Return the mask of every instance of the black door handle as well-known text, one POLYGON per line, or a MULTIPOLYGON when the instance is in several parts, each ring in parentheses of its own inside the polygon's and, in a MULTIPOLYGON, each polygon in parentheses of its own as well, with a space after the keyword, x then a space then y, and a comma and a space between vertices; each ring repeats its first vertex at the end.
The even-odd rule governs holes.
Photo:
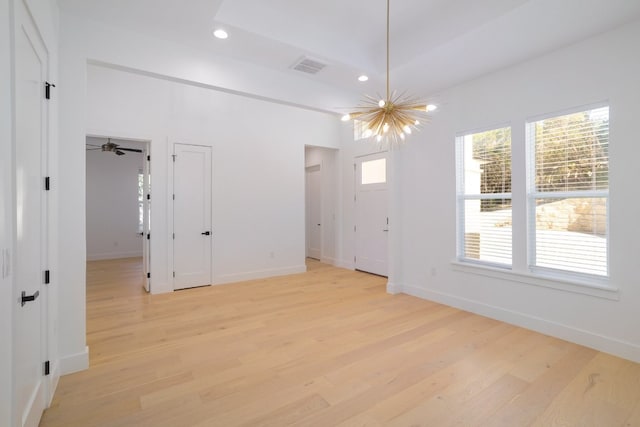
POLYGON ((208 231, 200 233, 203 235, 207 235, 207 236, 211 234, 210 231, 208 231))
POLYGON ((22 291, 21 296, 21 306, 23 306, 27 303, 26 302, 36 301, 34 300, 37 299, 39 295, 39 291, 37 291, 32 295, 26 295, 26 291, 22 291))

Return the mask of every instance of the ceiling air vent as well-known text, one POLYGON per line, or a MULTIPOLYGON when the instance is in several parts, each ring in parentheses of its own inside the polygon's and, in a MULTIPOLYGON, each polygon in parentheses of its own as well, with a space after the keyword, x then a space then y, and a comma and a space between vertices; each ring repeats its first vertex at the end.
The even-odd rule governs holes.
POLYGON ((292 69, 309 74, 316 74, 328 65, 317 60, 306 57, 302 57, 302 58, 295 62, 291 67, 292 69))

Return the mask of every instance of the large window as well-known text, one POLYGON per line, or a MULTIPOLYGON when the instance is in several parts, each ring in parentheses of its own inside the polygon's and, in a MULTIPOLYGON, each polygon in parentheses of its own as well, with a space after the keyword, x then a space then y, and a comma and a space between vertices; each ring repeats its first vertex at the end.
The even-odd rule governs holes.
POLYGON ((529 225, 528 229, 529 265, 532 269, 544 269, 608 277, 608 241, 607 237, 609 172, 608 161, 609 127, 609 107, 603 107, 526 123, 529 171, 527 196, 529 225))
POLYGON ((512 208, 511 185, 511 129, 507 127, 487 131, 462 135, 457 138, 458 180, 458 258, 466 260, 506 266, 510 266, 512 261, 512 208))

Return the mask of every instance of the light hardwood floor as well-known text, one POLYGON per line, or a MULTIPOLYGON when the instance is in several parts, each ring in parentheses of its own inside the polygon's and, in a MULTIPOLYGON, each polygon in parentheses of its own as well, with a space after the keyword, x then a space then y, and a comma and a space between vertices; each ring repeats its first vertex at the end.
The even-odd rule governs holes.
POLYGON ((574 426, 640 426, 640 365, 580 346, 466 312, 405 295, 388 295, 385 291, 386 279, 309 261, 306 274, 181 291, 152 297, 143 291, 139 259, 89 262, 87 276, 87 335, 91 369, 61 378, 52 406, 45 413, 40 426, 322 426, 574 426))

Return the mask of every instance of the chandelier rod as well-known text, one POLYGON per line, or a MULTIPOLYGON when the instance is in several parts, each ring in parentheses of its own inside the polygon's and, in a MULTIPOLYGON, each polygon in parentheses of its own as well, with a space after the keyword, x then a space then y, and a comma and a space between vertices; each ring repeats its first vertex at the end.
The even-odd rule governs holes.
POLYGON ((390 75, 389 71, 390 67, 390 41, 389 43, 390 35, 390 0, 387 0, 387 16, 386 41, 387 47, 386 45, 387 51, 386 66, 386 101, 388 102, 390 98, 390 79, 389 75, 390 75))

